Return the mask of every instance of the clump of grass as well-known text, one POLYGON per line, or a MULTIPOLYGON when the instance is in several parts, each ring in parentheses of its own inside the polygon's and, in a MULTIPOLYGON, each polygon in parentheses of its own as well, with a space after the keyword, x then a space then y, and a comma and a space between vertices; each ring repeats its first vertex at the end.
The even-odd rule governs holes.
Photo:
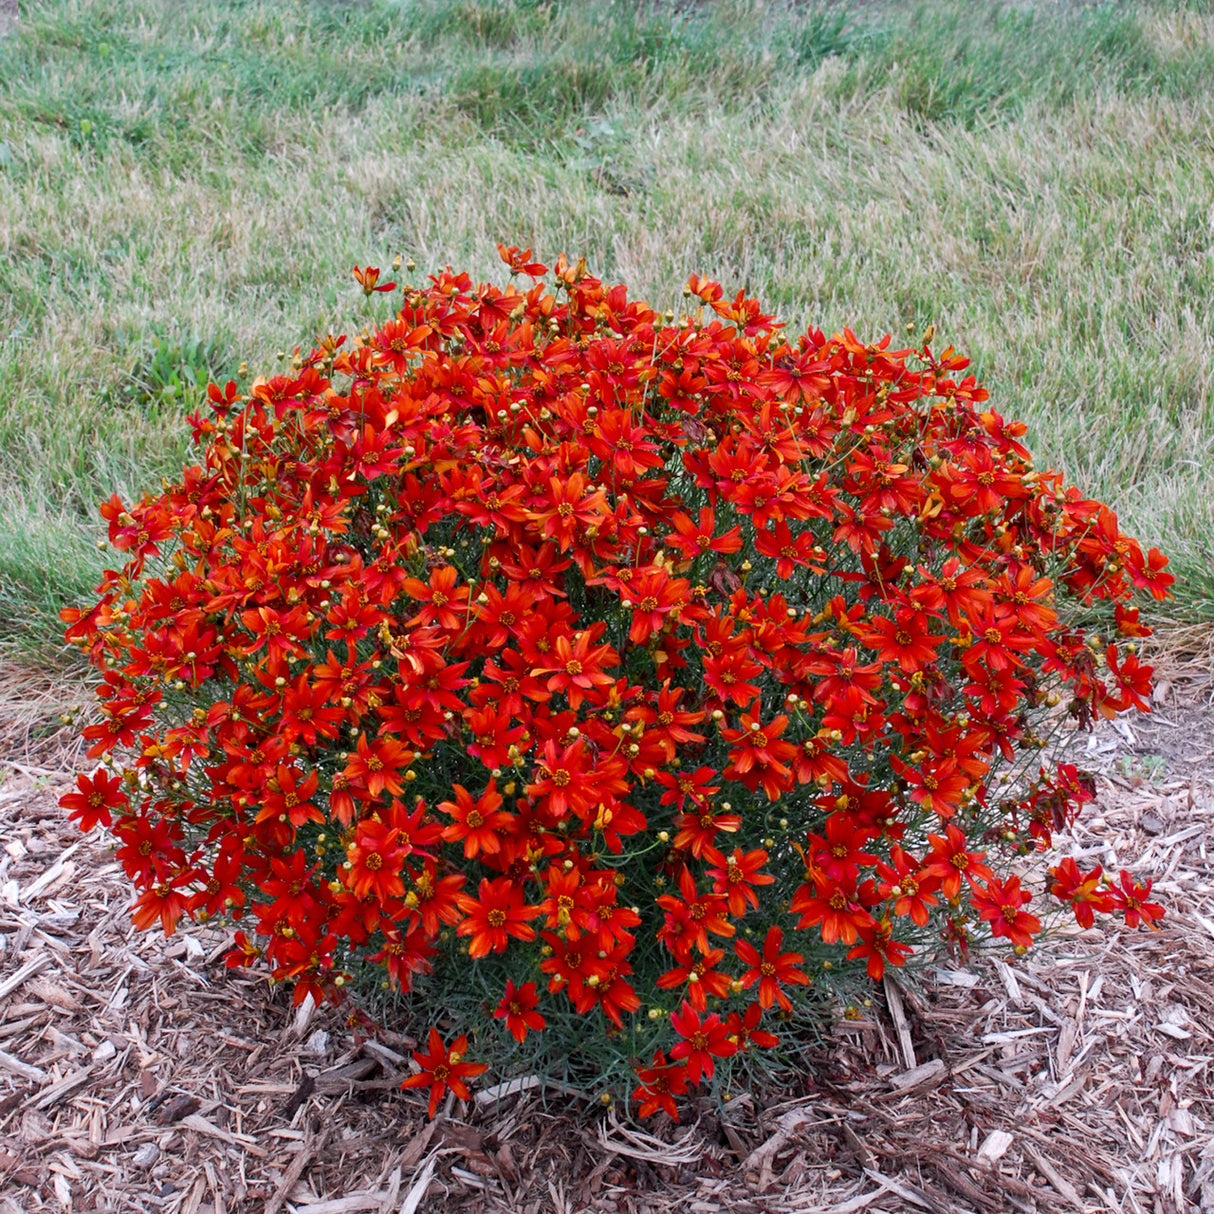
POLYGON ((1128 530, 1176 555, 1181 576, 1177 611, 1213 619, 1214 357, 1208 181, 1214 166, 1214 52, 1208 8, 1196 4, 988 5, 959 3, 785 4, 383 0, 168 4, 168 0, 35 0, 23 5, 19 35, 0 42, 0 533, 8 640, 54 648, 53 600, 75 598, 85 562, 38 559, 30 520, 67 553, 88 551, 98 498, 154 486, 188 457, 180 423, 206 377, 235 377, 240 361, 266 366, 287 331, 306 344, 350 315, 349 268, 410 253, 424 269, 458 263, 490 277, 496 239, 579 255, 660 306, 673 306, 690 270, 770 299, 791 320, 877 335, 927 324, 972 355, 1001 413, 1029 421, 1034 450, 1119 510, 1128 530))

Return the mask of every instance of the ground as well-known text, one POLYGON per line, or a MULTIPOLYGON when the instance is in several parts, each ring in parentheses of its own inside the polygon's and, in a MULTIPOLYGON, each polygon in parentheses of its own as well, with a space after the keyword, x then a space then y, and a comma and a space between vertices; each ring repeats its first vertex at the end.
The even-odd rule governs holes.
POLYGON ((639 1128, 619 1112, 534 1083, 447 1107, 430 1123, 418 1096, 398 1090, 413 1043, 387 1031, 365 1040, 334 1010, 292 1009, 286 995, 221 965, 226 937, 197 928, 168 938, 132 931, 122 874, 99 834, 81 838, 56 805, 76 763, 66 735, 30 728, 59 708, 60 691, 11 675, 0 734, 0 822, 0 1214, 48 1210, 219 1214, 247 1210, 343 1214, 347 1211, 674 1211, 741 1214, 1046 1211, 1175 1211, 1214 1210, 1214 855, 1214 675, 1205 657, 1169 663, 1151 717, 1108 723, 1071 741, 1070 751, 1099 772, 1099 802, 1062 845, 1063 853, 1150 875, 1168 911, 1161 930, 1066 929, 1024 958, 943 965, 873 991, 872 1006, 837 1018, 802 1089, 689 1107, 681 1126, 661 1119, 639 1128))

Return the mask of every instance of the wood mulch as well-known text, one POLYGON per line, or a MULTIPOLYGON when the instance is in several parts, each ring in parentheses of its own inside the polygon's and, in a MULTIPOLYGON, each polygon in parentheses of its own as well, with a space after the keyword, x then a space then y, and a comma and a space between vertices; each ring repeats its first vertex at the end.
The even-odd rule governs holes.
POLYGON ((234 1211, 413 1214, 419 1211, 680 1211, 686 1214, 844 1214, 1065 1211, 1179 1212, 1214 1209, 1214 759, 1213 680, 1205 663, 1173 669, 1151 720, 1109 723, 1074 743, 1101 775, 1098 804, 1062 846, 1064 854, 1152 875, 1168 913, 1160 932, 1066 929, 1021 960, 941 966, 878 991, 859 1019, 838 1015, 805 1091, 792 1100, 737 1098, 722 1107, 702 1103, 679 1126, 660 1120, 635 1126, 612 1109, 526 1083, 463 1107, 451 1102, 432 1124, 417 1094, 399 1091, 413 1043, 388 1031, 366 1040, 335 1009, 293 1009, 285 995, 221 964, 226 937, 199 927, 165 938, 131 929, 125 880, 100 834, 81 838, 56 806, 76 764, 65 734, 35 728, 63 699, 52 683, 11 682, 8 713, 0 723, 0 865, 0 1214, 46 1210, 223 1214, 234 1211))

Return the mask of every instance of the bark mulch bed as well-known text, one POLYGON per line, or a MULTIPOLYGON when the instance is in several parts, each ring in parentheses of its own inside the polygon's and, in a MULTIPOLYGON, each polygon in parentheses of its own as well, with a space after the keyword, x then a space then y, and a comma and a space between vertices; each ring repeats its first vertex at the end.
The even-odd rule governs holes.
POLYGON ((99 834, 81 839, 55 804, 75 765, 63 737, 30 728, 60 704, 53 687, 14 683, 0 738, 0 868, 0 1214, 39 1210, 225 1214, 232 1211, 413 1214, 419 1211, 680 1211, 692 1214, 1095 1211, 1214 1211, 1214 805, 1214 681, 1203 663, 1171 672, 1151 721, 1107 724, 1075 743, 1088 765, 1102 769, 1099 804, 1061 848, 1086 860, 1157 875, 1155 891, 1170 910, 1160 932, 1070 929, 1014 964, 987 959, 963 970, 947 964, 879 990, 858 1020, 841 1013, 797 1099, 703 1104, 679 1127, 661 1119, 638 1128, 614 1110, 535 1085, 455 1106, 429 1124, 418 1096, 399 1090, 413 1043, 389 1032, 364 1040, 335 1009, 292 1009, 285 994, 221 965, 227 937, 196 927, 166 939, 132 931, 123 876, 99 834))

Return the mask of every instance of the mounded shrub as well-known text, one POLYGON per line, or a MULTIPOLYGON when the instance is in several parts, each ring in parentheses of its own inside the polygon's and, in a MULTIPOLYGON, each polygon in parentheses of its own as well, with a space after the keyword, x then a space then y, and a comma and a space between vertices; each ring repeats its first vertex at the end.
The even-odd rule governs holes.
MULTIPOLYGON (((1052 837, 1093 794, 1075 768, 1040 762, 1049 730, 1149 705, 1150 672, 1133 651, 1147 630, 1131 598, 1167 596, 1166 559, 1120 532, 1114 513, 1040 468, 952 349, 891 347, 813 330, 791 341, 756 301, 692 277, 692 316, 661 315, 561 258, 551 272, 514 247, 500 250, 518 287, 479 285, 449 269, 404 292, 398 315, 353 339, 328 336, 281 375, 209 389, 209 408, 189 418, 201 461, 134 505, 112 497, 101 509, 123 568, 108 572, 89 608, 64 612, 68 635, 100 671, 96 720, 83 731, 100 768, 62 801, 84 828, 109 827, 135 889, 137 926, 223 918, 237 928, 229 965, 260 964, 301 998, 340 998, 368 967, 410 998, 413 1022, 435 1024, 410 1085, 439 1098, 487 1068, 565 1070, 628 1090, 646 1115, 795 1031, 822 987, 998 937, 1019 953, 1041 932, 1040 905, 1151 923, 1150 883, 1046 859, 1052 837)), ((354 271, 368 297, 397 289, 372 268, 354 271)))

